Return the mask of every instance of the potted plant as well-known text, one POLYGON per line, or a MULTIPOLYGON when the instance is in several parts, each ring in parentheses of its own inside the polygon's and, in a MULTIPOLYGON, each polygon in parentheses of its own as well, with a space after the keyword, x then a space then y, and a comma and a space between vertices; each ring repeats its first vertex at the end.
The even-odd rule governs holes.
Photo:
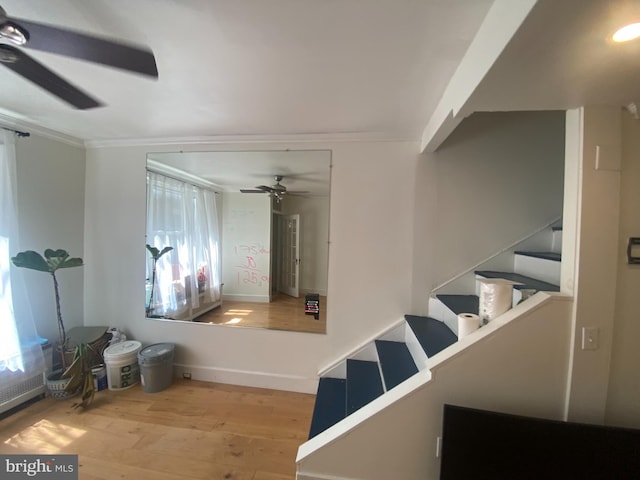
POLYGON ((152 314, 153 308, 153 299, 155 286, 156 282, 157 268, 157 263, 160 258, 165 254, 174 249, 170 246, 165 247, 161 250, 148 244, 145 245, 147 249, 151 255, 153 262, 152 271, 151 288, 148 305, 146 307, 146 315, 149 316, 152 314))
POLYGON ((48 378, 50 391, 54 398, 63 398, 75 394, 82 385, 83 389, 83 396, 82 405, 86 407, 93 397, 93 382, 89 362, 92 357, 92 346, 85 344, 79 344, 70 350, 65 325, 62 317, 59 284, 56 274, 57 270, 83 266, 83 260, 79 258, 70 258, 68 252, 62 249, 55 250, 51 249, 46 249, 43 256, 39 253, 32 250, 23 251, 11 258, 13 264, 18 267, 44 272, 50 274, 53 280, 59 336, 58 343, 58 348, 61 355, 63 370, 52 373, 48 378), (74 360, 68 363, 66 359, 71 352, 74 360), (85 396, 89 400, 85 402, 85 396))

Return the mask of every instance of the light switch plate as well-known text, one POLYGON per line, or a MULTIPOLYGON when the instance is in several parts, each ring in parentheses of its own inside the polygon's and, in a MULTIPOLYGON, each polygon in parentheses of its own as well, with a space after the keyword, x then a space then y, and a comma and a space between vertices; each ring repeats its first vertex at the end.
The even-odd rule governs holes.
POLYGON ((598 347, 598 327, 582 327, 582 350, 596 350, 598 347))

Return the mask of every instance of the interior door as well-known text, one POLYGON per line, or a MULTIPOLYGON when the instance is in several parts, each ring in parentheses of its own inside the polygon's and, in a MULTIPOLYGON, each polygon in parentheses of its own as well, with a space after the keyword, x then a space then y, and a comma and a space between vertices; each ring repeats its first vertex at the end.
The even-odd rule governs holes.
POLYGON ((282 215, 282 257, 281 286, 280 291, 288 295, 295 297, 299 297, 299 270, 300 266, 299 245, 299 230, 300 214, 282 215))

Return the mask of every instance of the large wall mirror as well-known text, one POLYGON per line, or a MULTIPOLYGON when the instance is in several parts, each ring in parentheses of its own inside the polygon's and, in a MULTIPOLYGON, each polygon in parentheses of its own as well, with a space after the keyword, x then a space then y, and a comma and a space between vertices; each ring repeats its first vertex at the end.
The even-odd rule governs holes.
POLYGON ((147 248, 146 313, 148 318, 326 334, 331 151, 287 151, 236 151, 153 153, 147 154, 147 213, 146 236, 147 248))

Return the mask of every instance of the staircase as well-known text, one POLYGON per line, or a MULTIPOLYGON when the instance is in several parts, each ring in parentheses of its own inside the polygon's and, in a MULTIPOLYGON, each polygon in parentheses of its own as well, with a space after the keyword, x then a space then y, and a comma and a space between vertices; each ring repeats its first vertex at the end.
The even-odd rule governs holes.
POLYGON ((428 369, 429 360, 458 341, 458 315, 462 313, 479 313, 479 280, 501 278, 514 282, 512 306, 525 301, 537 291, 559 292, 562 233, 561 227, 553 227, 547 247, 533 251, 513 249, 513 267, 511 271, 496 271, 479 268, 469 273, 476 278, 476 292, 455 293, 438 292, 429 299, 429 316, 406 315, 402 321, 322 374, 319 382, 309 438, 313 438, 328 430, 364 406, 374 401, 416 374, 428 369))

